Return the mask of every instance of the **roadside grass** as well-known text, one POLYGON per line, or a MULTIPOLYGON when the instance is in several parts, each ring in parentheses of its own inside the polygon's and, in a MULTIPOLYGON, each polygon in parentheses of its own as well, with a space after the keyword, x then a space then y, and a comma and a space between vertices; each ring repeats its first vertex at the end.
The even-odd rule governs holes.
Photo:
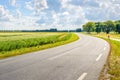
MULTIPOLYGON (((5 41, 1 41, 0 45, 1 44, 3 44, 3 47, 5 43, 6 44, 5 47, 6 48, 2 47, 0 49, 1 49, 0 54, 0 59, 9 57, 23 54, 31 52, 45 49, 50 48, 61 45, 69 43, 74 41, 80 38, 75 34, 73 33, 57 33, 57 35, 55 34, 50 36, 48 35, 46 37, 45 33, 42 34, 44 34, 43 36, 45 37, 41 37, 41 35, 39 39, 38 36, 34 38, 29 38, 23 39, 23 38, 19 40, 18 39, 14 39, 7 41, 3 42, 5 41), (8 46, 10 47, 7 47, 8 46)), ((51 33, 47 33, 49 34, 51 33)))
MULTIPOLYGON (((111 51, 108 57, 108 60, 105 67, 104 68, 103 72, 101 73, 100 80, 120 80, 120 41, 117 41, 110 39, 107 38, 107 34, 103 33, 98 34, 94 33, 91 33, 90 35, 98 37, 103 39, 107 41, 107 43, 108 41, 111 46, 111 51), (106 72, 104 74, 104 71, 108 71, 106 72)), ((110 33, 110 38, 113 38, 120 39, 120 34, 112 33, 110 33)))
POLYGON ((110 80, 120 80, 120 42, 119 41, 104 39, 110 43, 112 48, 111 53, 108 60, 109 60, 108 63, 109 61, 108 66, 109 64, 108 74, 110 74, 110 80))

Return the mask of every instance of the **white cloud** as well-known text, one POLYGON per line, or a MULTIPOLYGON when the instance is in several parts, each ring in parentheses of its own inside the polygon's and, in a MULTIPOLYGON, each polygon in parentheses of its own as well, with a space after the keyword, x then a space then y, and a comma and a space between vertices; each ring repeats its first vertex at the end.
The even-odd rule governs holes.
POLYGON ((70 6, 69 2, 73 1, 71 0, 60 0, 61 2, 62 7, 60 8, 66 8, 70 6))
POLYGON ((34 9, 33 5, 34 7, 33 2, 30 1, 25 3, 26 5, 26 9, 30 10, 34 10, 34 9))
POLYGON ((66 16, 70 15, 68 14, 70 13, 66 11, 66 12, 61 13, 66 16))
MULTIPOLYGON (((71 25, 71 29, 74 28, 74 29, 81 26, 81 24, 85 23, 87 20, 85 17, 85 13, 83 11, 82 7, 73 5, 69 2, 71 2, 71 0, 60 0, 61 2, 62 7, 61 8, 61 12, 51 11, 50 13, 46 13, 46 16, 51 15, 53 16, 51 17, 47 17, 49 18, 44 20, 46 21, 44 22, 47 22, 47 20, 51 21, 49 20, 52 20, 51 24, 48 25, 52 27, 58 27, 56 28, 61 29, 65 28, 63 29, 67 28, 65 29, 69 28, 67 27, 71 25)), ((45 23, 43 23, 45 24, 41 26, 46 26, 49 24, 45 23)))
POLYGON ((12 19, 12 21, 4 22, 0 22, 0 26, 4 26, 4 29, 7 30, 34 30, 40 27, 39 26, 36 22, 39 18, 37 17, 33 17, 23 16, 18 19, 16 18, 12 19))
POLYGON ((48 8, 47 3, 47 1, 45 0, 35 0, 34 3, 34 7, 37 14, 38 14, 43 10, 48 8))
POLYGON ((39 15, 42 11, 43 10, 47 9, 48 8, 47 1, 45 0, 32 0, 34 1, 30 1, 25 3, 26 5, 26 9, 30 10, 34 10, 34 14, 35 14, 39 15))
POLYGON ((9 0, 9 4, 13 6, 17 5, 16 4, 16 0, 9 0))
POLYGON ((17 18, 20 18, 22 15, 21 11, 18 9, 16 11, 17 18))
POLYGON ((62 13, 63 15, 62 22, 60 23, 64 23, 64 20, 67 25, 69 25, 67 24, 72 25, 76 24, 79 25, 84 23, 88 20, 85 18, 85 14, 83 8, 80 6, 73 5, 71 2, 73 0, 61 0, 61 5, 63 6, 60 8, 65 10, 66 11, 62 13))
POLYGON ((38 17, 30 16, 23 16, 20 10, 18 9, 16 9, 16 14, 14 16, 10 14, 9 10, 5 9, 4 6, 0 5, 0 27, 4 27, 1 29, 10 30, 15 30, 30 29, 36 29, 36 25, 37 26, 39 25, 35 22, 39 19, 38 17))
POLYGON ((0 21, 10 21, 11 19, 12 18, 14 17, 9 13, 10 12, 3 7, 5 6, 0 5, 0 21))
POLYGON ((105 3, 100 3, 100 7, 103 8, 108 8, 109 7, 108 3, 104 2, 105 3))
POLYGON ((52 14, 53 21, 52 26, 58 25, 58 24, 60 21, 60 15, 62 15, 53 11, 52 14))
POLYGON ((118 3, 118 0, 91 0, 88 2, 90 3, 90 1, 92 1, 94 4, 94 1, 99 5, 98 7, 86 6, 82 7, 84 11, 85 15, 88 20, 97 21, 114 20, 116 20, 120 18, 120 13, 119 15, 120 11, 120 6, 119 8, 120 4, 119 5, 120 1, 118 3))

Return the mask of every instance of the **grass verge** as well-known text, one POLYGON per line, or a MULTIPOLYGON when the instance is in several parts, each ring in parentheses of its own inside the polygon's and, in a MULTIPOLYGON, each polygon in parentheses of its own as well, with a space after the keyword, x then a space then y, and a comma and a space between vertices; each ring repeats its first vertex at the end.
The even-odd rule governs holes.
POLYGON ((61 45, 65 44, 78 40, 79 38, 76 34, 72 33, 70 33, 71 35, 69 39, 66 39, 66 38, 63 40, 56 42, 43 45, 40 45, 27 48, 22 48, 10 51, 2 52, 0 54, 0 59, 6 58, 9 57, 23 54, 31 52, 45 49, 50 48, 61 45))
POLYGON ((110 43, 111 47, 111 51, 108 57, 108 60, 105 67, 103 71, 107 70, 106 71, 106 73, 105 75, 104 73, 100 75, 102 76, 103 75, 103 78, 103 79, 102 78, 102 77, 100 79, 100 80, 108 80, 107 79, 107 78, 111 80, 120 80, 120 42, 117 41, 104 38, 103 39, 110 43))

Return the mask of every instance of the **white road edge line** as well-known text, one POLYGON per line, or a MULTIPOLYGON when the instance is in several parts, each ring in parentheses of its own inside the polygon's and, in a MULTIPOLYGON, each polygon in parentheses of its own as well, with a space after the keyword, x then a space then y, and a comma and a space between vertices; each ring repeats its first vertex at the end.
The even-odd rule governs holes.
POLYGON ((86 77, 87 73, 83 73, 77 80, 82 80, 86 77))
POLYGON ((106 47, 104 47, 104 50, 106 50, 106 47))
POLYGON ((104 45, 107 46, 107 44, 104 45))
POLYGON ((101 54, 97 57, 96 61, 99 61, 100 57, 101 59, 102 54, 101 54))

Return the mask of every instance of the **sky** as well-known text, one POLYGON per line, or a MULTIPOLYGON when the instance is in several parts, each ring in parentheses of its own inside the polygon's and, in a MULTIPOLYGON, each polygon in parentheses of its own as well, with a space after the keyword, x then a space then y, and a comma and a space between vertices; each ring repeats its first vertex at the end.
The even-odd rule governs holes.
POLYGON ((34 30, 38 29, 40 30, 45 29, 56 28, 60 30, 65 29, 72 29, 81 28, 83 24, 84 24, 89 21, 97 21, 116 20, 120 20, 120 0, 0 0, 0 30, 34 30))

